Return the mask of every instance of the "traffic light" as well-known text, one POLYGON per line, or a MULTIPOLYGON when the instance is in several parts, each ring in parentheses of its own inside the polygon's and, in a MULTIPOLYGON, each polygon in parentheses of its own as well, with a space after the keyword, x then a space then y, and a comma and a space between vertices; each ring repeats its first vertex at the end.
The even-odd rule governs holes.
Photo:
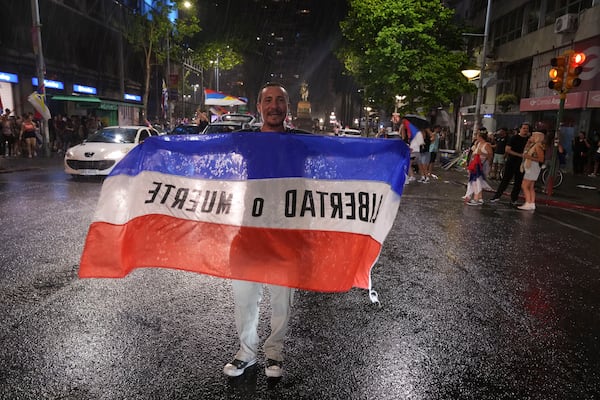
POLYGON ((567 63, 567 57, 563 56, 559 56, 551 59, 551 66, 553 67, 549 72, 550 82, 549 80, 548 87, 558 92, 560 92, 563 88, 563 83, 564 79, 565 67, 567 63))
POLYGON ((582 71, 582 65, 585 61, 585 53, 572 53, 569 58, 568 64, 567 75, 565 81, 565 86, 566 90, 573 89, 571 88, 577 87, 581 84, 581 80, 578 76, 582 71))

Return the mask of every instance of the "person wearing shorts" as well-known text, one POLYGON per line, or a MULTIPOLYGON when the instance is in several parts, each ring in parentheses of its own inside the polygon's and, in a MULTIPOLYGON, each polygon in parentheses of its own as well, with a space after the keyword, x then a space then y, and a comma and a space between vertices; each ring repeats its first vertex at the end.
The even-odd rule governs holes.
POLYGON ((500 128, 494 137, 494 142, 492 145, 494 152, 491 171, 490 175, 490 179, 500 179, 502 175, 504 167, 505 161, 505 148, 507 140, 507 128, 500 128))

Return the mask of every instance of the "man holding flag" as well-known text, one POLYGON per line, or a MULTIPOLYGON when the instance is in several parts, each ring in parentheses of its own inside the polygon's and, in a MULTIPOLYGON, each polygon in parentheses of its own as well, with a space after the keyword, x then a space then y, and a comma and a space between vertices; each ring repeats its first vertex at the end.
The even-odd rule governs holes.
POLYGON ((79 276, 83 278, 122 278, 137 268, 170 268, 201 273, 232 280, 236 323, 240 344, 234 359, 222 369, 227 376, 240 376, 250 366, 256 364, 259 339, 257 332, 259 307, 265 283, 269 288, 272 311, 270 333, 264 344, 265 372, 269 378, 283 375, 283 347, 295 289, 325 292, 345 292, 353 287, 367 289, 370 300, 378 303, 378 293, 372 288, 371 272, 378 259, 383 243, 395 220, 408 167, 409 149, 402 141, 368 139, 360 140, 303 134, 284 125, 290 97, 280 84, 268 84, 259 91, 257 108, 263 119, 262 131, 185 137, 170 135, 149 138, 129 152, 104 181, 95 215, 89 229, 80 263, 79 276))
MULTIPOLYGON (((234 377, 242 375, 246 369, 256 363, 257 350, 259 339, 257 332, 259 316, 259 304, 261 300, 264 284, 250 281, 232 280, 232 286, 234 295, 236 327, 240 342, 240 347, 233 361, 226 364, 223 371, 226 375, 234 377)), ((263 347, 266 359, 265 370, 267 377, 281 377, 283 373, 282 356, 283 345, 288 325, 294 290, 288 287, 273 285, 266 285, 269 290, 271 302, 271 335, 266 339, 263 347)), ((289 96, 284 87, 276 83, 269 83, 261 88, 258 95, 257 108, 262 118, 263 124, 261 128, 261 132, 286 132, 284 121, 288 113, 289 96)))

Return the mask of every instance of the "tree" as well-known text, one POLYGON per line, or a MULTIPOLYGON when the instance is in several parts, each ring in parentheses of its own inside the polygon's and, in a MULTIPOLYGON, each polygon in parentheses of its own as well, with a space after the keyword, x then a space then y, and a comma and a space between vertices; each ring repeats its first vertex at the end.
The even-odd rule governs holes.
POLYGON ((460 72, 468 62, 461 35, 461 30, 453 21, 454 12, 437 0, 349 0, 349 11, 346 19, 341 22, 341 26, 344 43, 338 54, 346 69, 366 91, 369 98, 379 105, 389 107, 393 105, 395 95, 406 95, 406 103, 400 108, 404 111, 414 111, 420 108, 436 107, 449 104, 461 94, 473 90, 460 72))
POLYGON ((144 91, 143 95, 144 115, 146 117, 153 60, 155 65, 162 65, 166 60, 168 55, 176 59, 181 57, 187 45, 185 40, 200 31, 199 21, 195 15, 187 15, 183 18, 176 18, 173 23, 169 17, 179 10, 178 3, 168 0, 156 0, 151 10, 144 14, 131 14, 127 26, 123 27, 124 36, 133 47, 144 54, 144 91))
POLYGON ((240 52, 237 50, 237 46, 232 42, 217 40, 218 41, 213 41, 202 46, 202 51, 194 52, 192 56, 193 62, 205 70, 217 67, 219 70, 228 71, 243 63, 244 59, 240 52))

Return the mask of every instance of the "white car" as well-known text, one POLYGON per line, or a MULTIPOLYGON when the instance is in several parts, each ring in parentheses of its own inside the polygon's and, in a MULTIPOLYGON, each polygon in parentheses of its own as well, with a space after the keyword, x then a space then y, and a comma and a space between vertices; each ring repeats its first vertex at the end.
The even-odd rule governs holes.
POLYGON ((147 138, 151 136, 159 136, 159 132, 153 128, 144 126, 113 126, 102 128, 90 136, 82 143, 68 149, 65 154, 64 161, 64 168, 66 173, 71 175, 78 176, 108 175, 119 161, 132 149, 147 138))
POLYGON ((361 131, 356 129, 347 128, 343 128, 338 130, 338 136, 355 137, 361 137, 361 131))

